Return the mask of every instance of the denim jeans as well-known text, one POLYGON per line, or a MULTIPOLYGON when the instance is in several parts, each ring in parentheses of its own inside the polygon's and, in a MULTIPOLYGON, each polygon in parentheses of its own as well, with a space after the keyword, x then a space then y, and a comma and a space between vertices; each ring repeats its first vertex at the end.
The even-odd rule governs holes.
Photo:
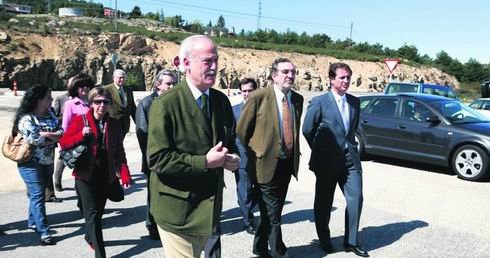
POLYGON ((32 160, 24 163, 18 163, 19 172, 26 185, 28 193, 29 203, 28 227, 35 227, 37 232, 41 235, 41 238, 50 236, 50 230, 47 219, 44 198, 45 185, 46 180, 51 178, 53 173, 54 165, 46 165, 38 164, 34 157, 32 160))

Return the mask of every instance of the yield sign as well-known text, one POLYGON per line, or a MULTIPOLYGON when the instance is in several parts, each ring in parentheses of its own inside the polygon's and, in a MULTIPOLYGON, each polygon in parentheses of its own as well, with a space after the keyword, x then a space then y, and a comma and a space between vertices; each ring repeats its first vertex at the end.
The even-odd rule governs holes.
POLYGON ((397 66, 397 65, 400 61, 400 59, 398 58, 385 58, 384 61, 391 75, 391 73, 393 73, 397 66))

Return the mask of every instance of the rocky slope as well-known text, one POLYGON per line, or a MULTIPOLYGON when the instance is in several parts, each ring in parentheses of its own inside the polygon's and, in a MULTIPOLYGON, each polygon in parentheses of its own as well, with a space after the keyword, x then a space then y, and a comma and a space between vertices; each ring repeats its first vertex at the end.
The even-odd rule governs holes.
MULTIPOLYGON (((172 61, 178 52, 178 45, 172 42, 155 40, 126 34, 74 35, 59 34, 43 36, 38 34, 24 33, 8 30, 0 33, 0 87, 10 87, 13 80, 17 81, 20 89, 24 89, 36 83, 44 83, 57 90, 64 89, 67 79, 71 76, 81 71, 85 71, 95 78, 98 84, 105 84, 110 82, 113 69, 111 58, 113 53, 117 54, 119 60, 118 65, 127 71, 129 75, 128 82, 138 90, 151 89, 151 83, 158 70, 164 68, 174 69, 172 61)), ((229 84, 234 88, 239 80, 244 77, 256 77, 262 87, 266 85, 270 65, 275 58, 282 57, 288 58, 296 64, 298 72, 297 79, 297 87, 306 90, 324 90, 328 82, 328 67, 331 62, 343 61, 349 64, 354 72, 351 89, 355 91, 381 91, 388 80, 388 72, 383 62, 364 62, 349 60, 339 60, 326 56, 318 56, 248 49, 219 48, 219 80, 216 87, 225 87, 229 84)), ((414 67, 402 64, 396 69, 394 76, 396 80, 407 81, 422 81, 434 83, 447 84, 459 87, 459 83, 454 77, 444 73, 437 69, 429 67, 414 67)))

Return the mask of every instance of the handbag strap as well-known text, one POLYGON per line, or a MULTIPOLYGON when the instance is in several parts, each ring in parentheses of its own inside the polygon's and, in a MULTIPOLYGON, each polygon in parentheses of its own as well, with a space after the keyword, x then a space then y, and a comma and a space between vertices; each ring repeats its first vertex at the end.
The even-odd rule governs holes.
POLYGON ((86 117, 86 114, 82 114, 83 122, 84 120, 84 125, 85 127, 89 127, 88 121, 86 117))

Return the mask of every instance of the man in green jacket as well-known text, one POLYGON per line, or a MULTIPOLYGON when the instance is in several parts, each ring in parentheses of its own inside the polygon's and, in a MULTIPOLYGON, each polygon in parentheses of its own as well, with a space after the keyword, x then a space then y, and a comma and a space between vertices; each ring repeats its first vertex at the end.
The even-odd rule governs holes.
POLYGON ((206 241, 218 224, 222 206, 222 191, 224 184, 223 173, 225 169, 232 171, 237 169, 240 161, 235 143, 235 122, 231 105, 226 95, 211 87, 215 84, 218 58, 216 47, 210 38, 202 35, 194 35, 182 41, 179 56, 187 78, 154 100, 150 111, 147 153, 151 172, 150 178, 151 210, 157 225, 164 248, 165 257, 199 257, 206 241))
POLYGON ((109 111, 110 116, 120 121, 122 130, 122 135, 124 140, 125 135, 129 132, 130 124, 130 117, 135 121, 135 117, 136 107, 132 90, 129 87, 125 86, 126 78, 126 74, 124 70, 120 69, 116 69, 113 73, 113 84, 107 85, 103 87, 108 90, 111 94, 113 102, 109 111))

